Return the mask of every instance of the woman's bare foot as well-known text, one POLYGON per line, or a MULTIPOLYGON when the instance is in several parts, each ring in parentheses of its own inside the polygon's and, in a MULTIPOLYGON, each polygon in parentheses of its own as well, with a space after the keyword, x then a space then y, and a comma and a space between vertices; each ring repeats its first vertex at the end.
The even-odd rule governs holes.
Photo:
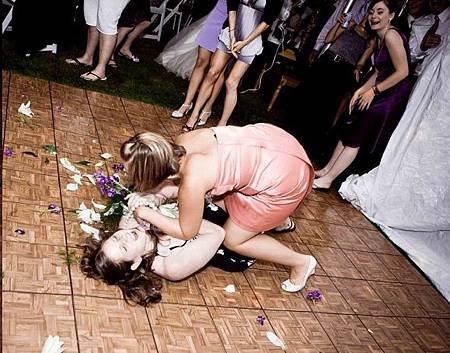
POLYGON ((313 189, 328 189, 330 188, 333 181, 333 179, 327 176, 323 176, 313 181, 313 189))

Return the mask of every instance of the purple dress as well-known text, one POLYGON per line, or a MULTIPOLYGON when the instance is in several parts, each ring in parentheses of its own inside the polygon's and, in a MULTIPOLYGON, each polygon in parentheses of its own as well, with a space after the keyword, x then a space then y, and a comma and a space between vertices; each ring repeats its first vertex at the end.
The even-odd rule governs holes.
POLYGON ((223 24, 228 16, 227 11, 227 7, 226 0, 218 0, 216 5, 210 13, 199 34, 197 37, 197 42, 199 46, 211 52, 215 53, 218 43, 218 38, 222 28, 223 24))
MULTIPOLYGON (((404 79, 392 87, 375 96, 372 103, 367 111, 357 111, 353 113, 344 122, 341 133, 341 140, 344 146, 355 147, 361 147, 369 153, 374 153, 381 156, 405 109, 412 86, 409 76, 404 79)), ((378 72, 376 83, 382 82, 395 71, 389 52, 383 41, 378 49, 376 49, 374 55, 375 58, 374 63, 378 72)), ((402 33, 399 32, 403 40, 403 44, 407 54, 408 66, 410 63, 409 46, 407 40, 402 33)))

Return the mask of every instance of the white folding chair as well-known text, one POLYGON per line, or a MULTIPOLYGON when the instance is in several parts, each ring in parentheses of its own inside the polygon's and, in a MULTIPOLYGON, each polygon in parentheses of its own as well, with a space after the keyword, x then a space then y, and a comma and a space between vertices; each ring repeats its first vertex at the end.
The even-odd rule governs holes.
POLYGON ((155 39, 160 42, 164 27, 167 23, 173 19, 173 29, 177 28, 177 34, 180 30, 182 14, 180 10, 181 5, 187 0, 176 0, 177 2, 175 6, 168 7, 169 0, 164 0, 162 4, 158 7, 150 6, 151 13, 154 13, 151 20, 153 24, 158 18, 160 18, 157 26, 156 26, 151 34, 144 34, 143 38, 151 39, 155 39))

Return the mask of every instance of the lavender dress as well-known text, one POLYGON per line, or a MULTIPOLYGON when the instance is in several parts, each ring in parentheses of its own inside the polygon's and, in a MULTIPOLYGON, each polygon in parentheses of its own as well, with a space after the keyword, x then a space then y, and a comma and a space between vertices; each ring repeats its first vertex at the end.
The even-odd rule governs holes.
MULTIPOLYGON (((354 147, 360 147, 370 153, 374 153, 381 156, 386 146, 402 115, 407 103, 412 86, 409 76, 375 97, 367 111, 356 111, 345 120, 343 128, 341 132, 341 140, 345 146, 354 147)), ((378 72, 376 83, 382 82, 395 71, 388 49, 382 42, 380 46, 374 53, 375 58, 374 63, 378 72)), ((410 64, 409 47, 408 43, 403 34, 399 32, 403 40, 403 45, 407 54, 408 64, 410 64)))
POLYGON ((227 11, 227 7, 226 0, 218 0, 216 5, 210 13, 197 38, 197 42, 199 46, 211 52, 215 52, 218 44, 218 38, 220 33, 222 29, 223 24, 228 16, 227 11))

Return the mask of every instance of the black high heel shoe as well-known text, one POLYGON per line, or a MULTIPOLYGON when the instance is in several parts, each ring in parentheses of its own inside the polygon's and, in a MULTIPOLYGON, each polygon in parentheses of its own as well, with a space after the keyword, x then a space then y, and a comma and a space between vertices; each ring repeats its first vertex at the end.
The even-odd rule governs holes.
POLYGON ((198 126, 200 120, 198 119, 197 119, 192 127, 187 125, 187 123, 183 125, 182 130, 184 132, 190 132, 196 129, 198 126))

